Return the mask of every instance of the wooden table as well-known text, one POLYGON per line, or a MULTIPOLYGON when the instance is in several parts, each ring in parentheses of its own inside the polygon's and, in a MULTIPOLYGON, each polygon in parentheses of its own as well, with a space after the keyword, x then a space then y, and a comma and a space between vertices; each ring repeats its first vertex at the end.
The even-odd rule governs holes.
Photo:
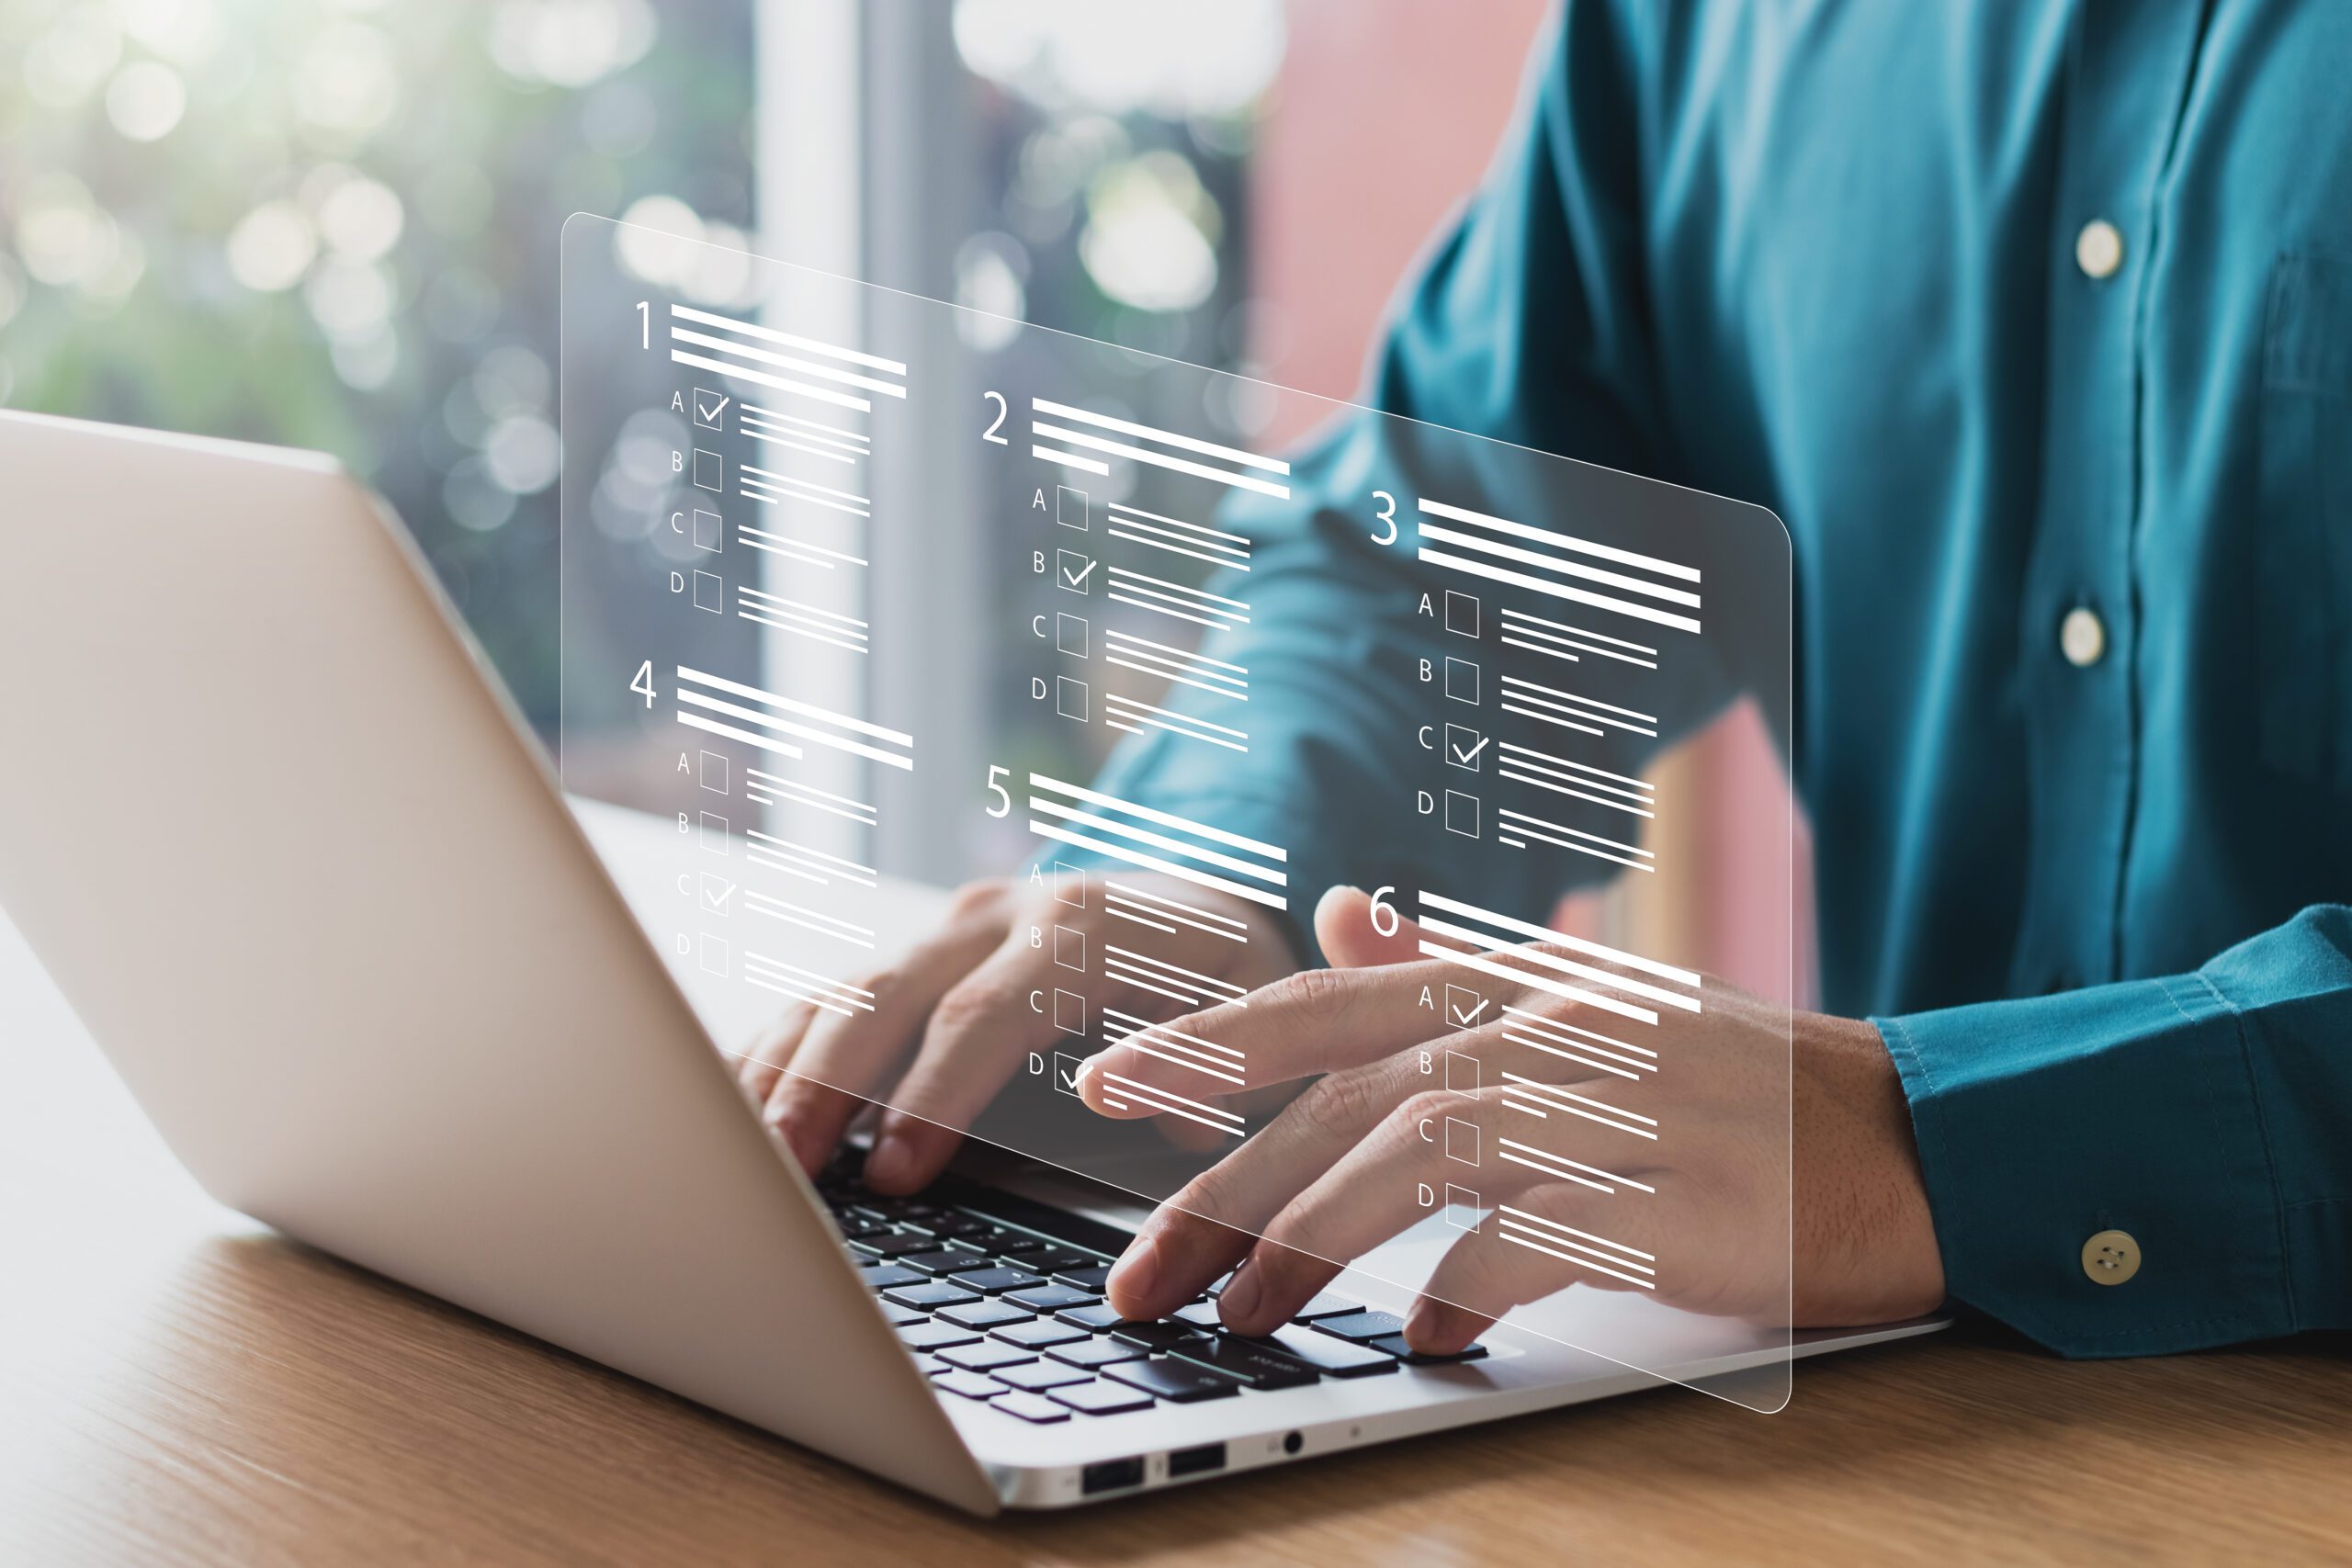
POLYGON ((1984 1328, 1800 1365, 1792 1405, 1767 1418, 1678 1390, 1629 1398, 1077 1513, 978 1523, 272 1235, 209 1203, 174 1166, 19 941, 0 920, 0 1562, 1282 1562, 1286 1563, 2352 1561, 2352 1340, 2338 1336, 2245 1351, 2132 1362, 2064 1364, 1984 1328))

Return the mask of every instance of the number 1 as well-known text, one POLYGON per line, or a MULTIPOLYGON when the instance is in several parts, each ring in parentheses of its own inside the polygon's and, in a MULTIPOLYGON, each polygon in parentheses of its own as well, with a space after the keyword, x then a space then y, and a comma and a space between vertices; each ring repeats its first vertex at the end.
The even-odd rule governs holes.
POLYGON ((641 348, 650 350, 650 302, 641 300, 636 306, 640 313, 641 321, 641 348))

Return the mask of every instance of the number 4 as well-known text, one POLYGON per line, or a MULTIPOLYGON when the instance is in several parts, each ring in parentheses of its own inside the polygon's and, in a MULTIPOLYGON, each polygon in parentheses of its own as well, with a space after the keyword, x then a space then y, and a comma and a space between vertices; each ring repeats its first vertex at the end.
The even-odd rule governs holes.
POLYGON ((650 710, 653 704, 655 694, 652 679, 650 660, 642 662, 629 684, 628 690, 644 697, 646 708, 650 710))

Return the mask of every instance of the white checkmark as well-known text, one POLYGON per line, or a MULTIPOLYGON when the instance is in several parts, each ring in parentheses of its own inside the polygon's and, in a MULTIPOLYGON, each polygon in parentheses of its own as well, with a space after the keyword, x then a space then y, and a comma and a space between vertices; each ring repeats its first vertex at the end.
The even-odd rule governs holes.
POLYGON ((1466 1026, 1473 1024, 1483 1012, 1487 1003, 1483 998, 1476 1007, 1465 1011, 1456 1004, 1452 1010, 1454 1022, 1460 1025, 1466 1026))
POLYGON ((731 401, 731 398, 721 398, 718 402, 703 409, 698 400, 697 407, 700 419, 706 423, 716 422, 726 406, 731 401))
POLYGON ((1474 760, 1487 743, 1487 738, 1482 737, 1476 745, 1464 750, 1458 745, 1454 746, 1454 754, 1458 761, 1466 763, 1474 760))
POLYGON ((703 890, 705 906, 714 911, 722 911, 737 887, 730 882, 720 885, 721 890, 714 892, 710 883, 706 883, 703 890))
POLYGON ((1075 1069, 1063 1075, 1062 1081, 1065 1086, 1074 1090, 1078 1088, 1079 1074, 1075 1069))
POLYGON ((1063 570, 1063 576, 1072 587, 1081 585, 1098 563, 1090 561, 1083 570, 1072 572, 1066 566, 1063 570))

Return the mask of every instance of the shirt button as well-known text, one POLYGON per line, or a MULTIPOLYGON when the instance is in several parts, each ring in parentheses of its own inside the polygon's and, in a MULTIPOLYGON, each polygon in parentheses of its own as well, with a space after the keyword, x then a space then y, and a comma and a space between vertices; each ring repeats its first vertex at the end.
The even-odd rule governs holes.
POLYGON ((2077 668, 2087 668, 2098 662, 2106 650, 2107 638, 2103 622, 2094 610, 2078 605, 2064 615, 2060 627, 2059 643, 2062 654, 2070 664, 2077 668))
POLYGON ((2123 256, 2123 240, 2118 229, 2107 220, 2098 219, 2087 223, 2079 231, 2075 243, 2075 258, 2082 272, 2091 279, 2101 280, 2109 277, 2119 269, 2123 256))
POLYGON ((2132 1279, 2142 1265, 2142 1251, 2134 1237, 2122 1230, 2105 1230, 2087 1237, 2081 1249, 2081 1265, 2086 1275, 2095 1282, 2104 1285, 2119 1285, 2132 1279))

